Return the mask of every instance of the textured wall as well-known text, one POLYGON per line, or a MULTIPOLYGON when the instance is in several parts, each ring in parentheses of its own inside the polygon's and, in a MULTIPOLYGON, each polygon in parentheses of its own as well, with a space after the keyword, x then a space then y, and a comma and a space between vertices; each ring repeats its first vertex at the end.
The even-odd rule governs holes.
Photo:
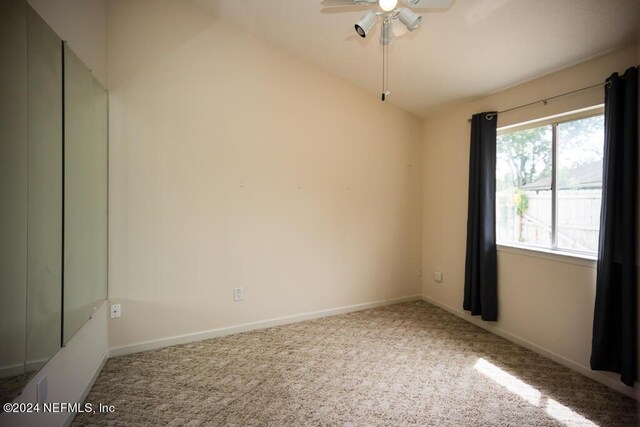
POLYGON ((122 318, 109 321, 110 346, 120 346, 255 321, 361 303, 420 294, 418 271, 421 249, 421 121, 367 93, 261 41, 217 19, 215 13, 189 2, 116 0, 109 3, 110 150, 110 300, 122 302, 122 318), (232 295, 233 287, 244 287, 245 301, 234 304, 232 295))

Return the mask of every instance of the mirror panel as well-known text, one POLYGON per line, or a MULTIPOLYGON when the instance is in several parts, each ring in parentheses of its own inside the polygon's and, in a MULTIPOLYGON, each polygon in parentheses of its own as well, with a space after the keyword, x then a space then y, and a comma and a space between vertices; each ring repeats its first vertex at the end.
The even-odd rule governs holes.
POLYGON ((0 5, 0 129, 0 284, 0 399, 3 403, 14 400, 33 376, 82 326, 107 296, 107 92, 46 23, 24 0, 1 0, 0 5))
POLYGON ((18 395, 26 381, 24 374, 26 325, 27 235, 27 166, 28 159, 27 134, 27 6, 25 1, 4 1, 0 2, 0 97, 0 199, 0 282, 0 396, 4 403, 18 395))
POLYGON ((91 316, 106 297, 107 291, 107 125, 107 93, 94 78, 89 70, 65 43, 63 47, 64 73, 64 266, 63 301, 63 343, 67 342, 91 316))
POLYGON ((61 345, 62 281, 62 114, 62 71, 61 40, 55 33, 33 9, 29 8, 28 15, 28 207, 27 274, 26 372, 36 372, 57 352, 61 345))
POLYGON ((16 398, 35 373, 80 329, 107 296, 107 93, 91 73, 37 13, 23 0, 1 0, 0 5, 0 129, 0 264, 0 400, 4 403, 16 398))

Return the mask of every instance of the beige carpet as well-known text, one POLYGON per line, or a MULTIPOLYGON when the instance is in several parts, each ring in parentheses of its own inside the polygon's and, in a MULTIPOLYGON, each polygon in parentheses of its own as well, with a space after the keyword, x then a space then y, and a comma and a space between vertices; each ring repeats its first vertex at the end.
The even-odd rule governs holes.
POLYGON ((329 425, 509 426, 616 425, 635 426, 639 424, 636 402, 560 365, 472 325, 438 308, 423 302, 412 302, 252 332, 110 359, 88 397, 87 402, 115 405, 113 414, 79 414, 74 424, 180 426, 186 425, 279 426, 329 425))

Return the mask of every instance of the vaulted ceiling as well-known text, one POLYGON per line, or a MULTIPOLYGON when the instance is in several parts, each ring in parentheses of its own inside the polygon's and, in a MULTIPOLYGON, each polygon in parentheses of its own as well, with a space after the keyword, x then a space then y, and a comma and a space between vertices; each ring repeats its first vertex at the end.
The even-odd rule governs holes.
MULTIPOLYGON (((638 43, 640 23, 640 0, 456 0, 449 10, 425 13, 419 30, 397 36, 390 50, 390 101, 400 107, 422 117, 441 106, 465 99, 480 96, 585 60, 623 46, 638 43)), ((265 40, 369 91, 379 95, 381 91, 382 48, 378 42, 380 26, 365 40, 357 36, 352 28, 368 8, 359 6, 323 10, 319 0, 196 0, 201 4, 216 8, 220 17, 237 25, 265 40)))

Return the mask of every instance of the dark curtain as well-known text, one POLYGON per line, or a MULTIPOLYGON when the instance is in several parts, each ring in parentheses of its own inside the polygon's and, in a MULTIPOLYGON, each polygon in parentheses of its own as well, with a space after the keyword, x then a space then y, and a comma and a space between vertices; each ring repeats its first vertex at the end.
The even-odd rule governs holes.
POLYGON ((603 185, 597 277, 592 344, 591 369, 621 373, 621 379, 627 386, 632 386, 636 378, 637 331, 636 294, 637 290, 636 241, 637 213, 638 139, 638 67, 627 69, 623 77, 615 73, 607 80, 605 88, 605 128, 603 185))
POLYGON ((471 128, 468 207, 466 259, 465 268, 464 309, 471 311, 472 315, 481 315, 482 320, 491 321, 497 321, 497 265, 495 219, 495 204, 496 144, 497 116, 495 112, 473 114, 471 128))

